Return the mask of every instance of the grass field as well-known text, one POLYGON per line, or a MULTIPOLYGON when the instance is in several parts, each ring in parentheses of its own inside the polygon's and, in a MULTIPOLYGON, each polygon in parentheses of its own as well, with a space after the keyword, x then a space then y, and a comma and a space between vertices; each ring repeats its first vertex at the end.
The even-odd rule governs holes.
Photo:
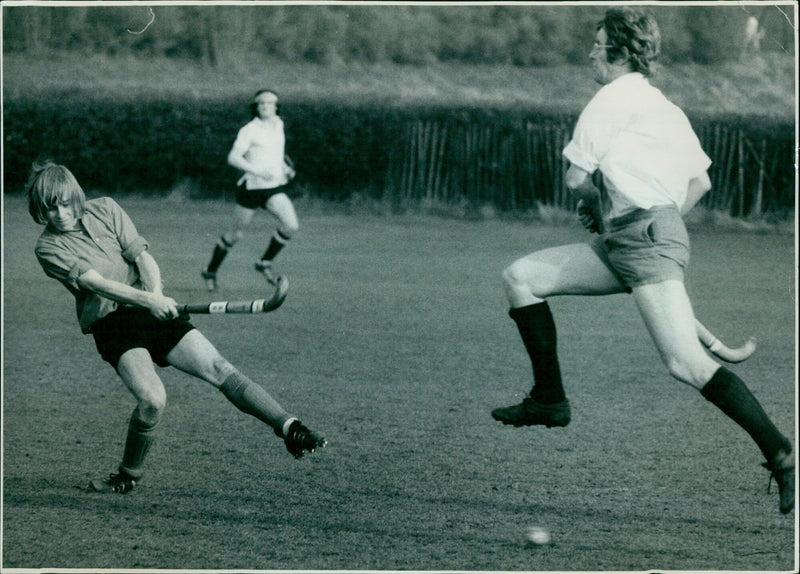
MULTIPOLYGON (((141 485, 127 496, 90 495, 72 487, 115 470, 133 402, 112 370, 97 356, 91 337, 80 335, 68 291, 42 273, 31 251, 40 228, 31 222, 22 197, 4 197, 3 569, 70 569, 365 570, 598 571, 621 570, 797 570, 796 514, 779 515, 775 486, 769 496, 759 452, 748 436, 692 390, 669 379, 628 296, 553 299, 563 372, 573 408, 573 424, 563 429, 503 427, 488 415, 492 408, 517 402, 530 387, 530 368, 503 299, 499 273, 510 261, 536 248, 586 239, 579 226, 490 220, 474 222, 409 216, 388 217, 301 210, 301 234, 278 259, 292 286, 283 308, 264 316, 197 317, 195 323, 229 359, 330 440, 328 448, 296 462, 263 424, 240 413, 216 390, 170 369, 160 371, 168 391, 167 409, 141 485), (551 547, 528 547, 523 536, 528 525, 546 526, 554 536, 551 547)), ((736 369, 783 431, 795 441, 795 236, 702 229, 693 232, 693 259, 687 282, 699 317, 728 343, 739 344, 751 333, 759 338, 758 352, 736 369)), ((167 293, 182 302, 209 300, 198 274, 231 211, 231 204, 121 198, 162 268, 167 293)), ((267 241, 265 219, 261 217, 222 267, 220 298, 251 298, 264 290, 250 266, 267 241)))

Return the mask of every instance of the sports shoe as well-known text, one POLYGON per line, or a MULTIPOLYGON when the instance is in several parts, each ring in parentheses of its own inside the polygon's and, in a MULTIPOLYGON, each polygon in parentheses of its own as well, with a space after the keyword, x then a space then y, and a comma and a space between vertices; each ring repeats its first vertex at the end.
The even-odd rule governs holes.
POLYGON ((268 283, 276 287, 278 283, 282 276, 280 275, 276 275, 273 270, 271 261, 260 260, 255 263, 254 267, 256 271, 264 276, 268 283))
POLYGON ((529 397, 523 400, 521 404, 495 409, 491 413, 493 418, 505 424, 517 427, 536 425, 543 425, 549 428, 555 426, 563 427, 569 425, 571 414, 569 400, 565 400, 554 404, 542 404, 529 397))
POLYGON ((112 474, 107 479, 97 479, 90 481, 88 489, 90 490, 103 493, 112 493, 125 494, 129 492, 135 487, 136 483, 134 479, 126 474, 122 473, 112 474))
POLYGON ((217 279, 216 272, 209 272, 205 267, 201 272, 201 274, 206 283, 207 290, 210 292, 213 292, 217 290, 217 279))
POLYGON ((786 514, 790 512, 794 509, 795 499, 795 468, 791 454, 781 451, 772 460, 762 464, 771 474, 768 489, 769 492, 773 478, 778 485, 779 495, 779 509, 782 514, 786 514))
POLYGON ((288 451, 297 459, 301 458, 306 452, 313 452, 317 448, 322 448, 326 446, 327 442, 325 438, 307 428, 299 420, 295 420, 289 427, 287 434, 284 437, 284 442, 288 451))

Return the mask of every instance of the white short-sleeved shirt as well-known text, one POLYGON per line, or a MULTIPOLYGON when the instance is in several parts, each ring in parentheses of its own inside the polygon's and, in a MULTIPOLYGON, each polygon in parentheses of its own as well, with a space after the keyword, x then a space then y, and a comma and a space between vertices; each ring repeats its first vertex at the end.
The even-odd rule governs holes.
POLYGON ((601 88, 580 115, 571 140, 563 151, 564 157, 572 164, 590 173, 601 170, 611 205, 609 217, 617 217, 638 208, 645 209, 661 205, 674 205, 680 209, 686 199, 689 181, 705 173, 711 163, 683 111, 671 102, 640 73, 628 73, 601 88))
POLYGON ((273 178, 267 179, 248 173, 244 175, 246 189, 270 189, 286 184, 288 180, 285 170, 285 137, 283 120, 276 116, 269 122, 264 122, 258 118, 254 118, 240 129, 233 145, 233 150, 241 150, 247 160, 260 167, 267 169, 273 178))

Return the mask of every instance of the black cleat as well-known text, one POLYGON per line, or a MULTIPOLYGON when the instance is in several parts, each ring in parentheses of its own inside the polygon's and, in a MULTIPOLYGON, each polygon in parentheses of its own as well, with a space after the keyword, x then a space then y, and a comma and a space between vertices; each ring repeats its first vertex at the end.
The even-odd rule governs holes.
POLYGON ((259 260, 254 265, 255 270, 264 277, 269 284, 277 287, 283 279, 282 275, 278 275, 274 272, 271 261, 259 260))
POLYGON ((794 509, 795 501, 795 466, 791 454, 781 451, 772 460, 762 464, 766 469, 770 471, 770 486, 773 479, 775 480, 778 486, 779 494, 779 509, 782 514, 787 514, 794 509))
POLYGON ((306 452, 313 452, 317 448, 322 448, 326 446, 327 442, 325 438, 307 428, 299 420, 295 420, 289 427, 288 431, 284 438, 284 442, 289 453, 290 453, 296 458, 302 458, 306 452))
POLYGON ((89 483, 88 490, 103 493, 112 493, 125 494, 131 491, 136 486, 136 481, 131 477, 123 473, 111 474, 107 479, 97 479, 93 480, 89 483))
POLYGON ((521 404, 495 409, 491 413, 493 418, 507 425, 512 425, 516 427, 538 425, 543 425, 549 428, 556 426, 564 427, 568 425, 571 419, 570 405, 567 399, 558 403, 548 404, 537 403, 533 398, 525 398, 521 404))

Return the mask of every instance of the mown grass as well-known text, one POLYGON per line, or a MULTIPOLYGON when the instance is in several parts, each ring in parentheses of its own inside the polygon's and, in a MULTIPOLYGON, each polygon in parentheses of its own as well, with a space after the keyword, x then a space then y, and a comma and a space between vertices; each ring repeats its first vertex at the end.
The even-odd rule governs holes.
MULTIPOLYGON (((191 99, 246 98, 260 86, 272 86, 285 98, 303 100, 329 100, 347 102, 391 102, 399 105, 423 103, 484 106, 559 107, 569 111, 580 110, 598 89, 587 67, 567 66, 544 68, 525 68, 509 66, 475 66, 434 63, 425 66, 373 65, 337 65, 297 64, 244 57, 214 68, 187 61, 92 55, 53 54, 36 58, 7 53, 4 57, 4 93, 17 97, 27 94, 66 91, 82 91, 95 97, 121 98, 154 97, 169 94, 182 94, 191 99)), ((660 65, 653 81, 678 104, 694 115, 753 115, 784 119, 793 117, 795 97, 794 80, 795 62, 790 54, 766 54, 746 61, 715 66, 681 65, 660 65)))
MULTIPOLYGON (((269 429, 236 410, 219 392, 172 369, 159 370, 169 393, 167 409, 141 485, 127 496, 92 496, 71 487, 114 470, 133 402, 111 369, 97 355, 90 337, 80 335, 70 294, 40 270, 31 251, 40 228, 31 222, 21 197, 4 198, 3 568, 63 569, 118 569, 599 571, 706 570, 796 571, 794 516, 779 516, 775 488, 769 496, 758 450, 747 435, 694 391, 669 379, 628 296, 553 298, 565 384, 573 405, 573 422, 565 429, 511 429, 492 421, 490 409, 519 401, 531 384, 530 366, 503 301, 499 272, 515 258, 540 247, 587 239, 580 226, 497 220, 469 221, 407 215, 394 217, 301 210, 301 231, 278 261, 292 284, 283 308, 264 316, 196 317, 195 324, 235 363, 330 440, 330 447, 302 461, 293 460, 269 429), (549 527, 555 540, 549 548, 526 547, 524 529, 533 524, 549 527)), ((791 236, 696 231, 688 282, 697 314, 728 344, 739 344, 751 333, 759 338, 759 350, 736 369, 783 431, 795 438, 794 240, 791 236)), ((209 300, 198 274, 232 208, 223 202, 120 198, 162 267, 166 293, 181 301, 209 300)), ((222 268, 220 297, 242 299, 260 292, 263 282, 250 268, 269 236, 261 215, 222 268)))

